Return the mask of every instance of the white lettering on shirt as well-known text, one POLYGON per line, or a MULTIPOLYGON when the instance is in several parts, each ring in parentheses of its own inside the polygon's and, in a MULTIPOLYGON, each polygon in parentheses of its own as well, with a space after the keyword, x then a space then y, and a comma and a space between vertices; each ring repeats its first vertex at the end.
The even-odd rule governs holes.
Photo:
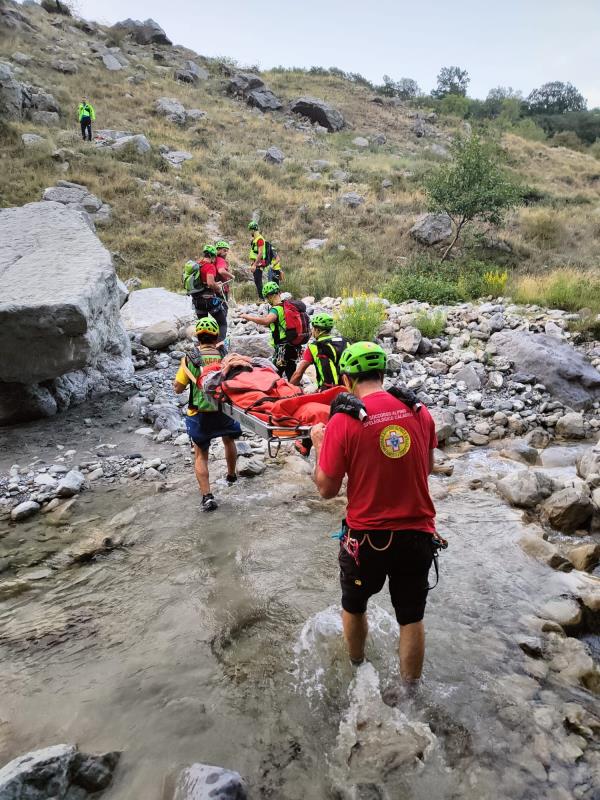
POLYGON ((363 423, 364 427, 392 422, 404 419, 413 416, 412 412, 400 409, 390 411, 380 412, 373 415, 369 414, 368 419, 363 423))

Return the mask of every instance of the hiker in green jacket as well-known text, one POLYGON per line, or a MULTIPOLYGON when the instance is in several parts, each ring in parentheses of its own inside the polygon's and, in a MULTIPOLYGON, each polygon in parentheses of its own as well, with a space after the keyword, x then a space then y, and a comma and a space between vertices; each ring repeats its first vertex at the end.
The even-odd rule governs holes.
POLYGON ((92 137, 91 123, 95 120, 95 111, 93 107, 89 102, 87 98, 84 97, 78 108, 78 118, 81 128, 82 137, 85 142, 86 138, 86 131, 88 140, 91 141, 92 137))

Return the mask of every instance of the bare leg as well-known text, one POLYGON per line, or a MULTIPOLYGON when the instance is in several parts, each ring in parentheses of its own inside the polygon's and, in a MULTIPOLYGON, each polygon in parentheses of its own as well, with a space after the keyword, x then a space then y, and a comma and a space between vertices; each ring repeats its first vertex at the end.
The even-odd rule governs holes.
POLYGON ((399 655, 400 663, 400 670, 402 678, 406 683, 416 683, 421 677, 425 647, 425 636, 424 623, 422 621, 405 625, 400 627, 399 655))
POLYGON ((227 474, 231 476, 236 475, 237 449, 236 450, 235 440, 229 437, 223 437, 223 441, 227 468, 227 474))
POLYGON ((364 653, 365 643, 368 631, 368 623, 366 613, 358 614, 352 614, 344 610, 342 610, 342 619, 344 635, 350 659, 354 661, 359 661, 364 658, 364 653))
POLYGON ((209 450, 203 451, 196 445, 194 445, 195 459, 194 467, 196 476, 200 490, 203 496, 210 493, 208 462, 209 450))

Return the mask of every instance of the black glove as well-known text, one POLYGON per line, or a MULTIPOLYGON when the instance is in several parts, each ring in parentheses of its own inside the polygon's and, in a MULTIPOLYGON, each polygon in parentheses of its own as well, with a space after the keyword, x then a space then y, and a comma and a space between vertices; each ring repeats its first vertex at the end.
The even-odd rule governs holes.
POLYGON ((415 412, 420 412, 421 404, 417 399, 416 394, 411 390, 405 387, 401 387, 397 385, 394 385, 387 390, 392 396, 402 402, 415 412))
POLYGON ((344 413, 349 415, 360 421, 364 421, 367 417, 366 409, 363 403, 357 397, 350 393, 340 393, 333 400, 330 407, 330 419, 338 412, 344 413))

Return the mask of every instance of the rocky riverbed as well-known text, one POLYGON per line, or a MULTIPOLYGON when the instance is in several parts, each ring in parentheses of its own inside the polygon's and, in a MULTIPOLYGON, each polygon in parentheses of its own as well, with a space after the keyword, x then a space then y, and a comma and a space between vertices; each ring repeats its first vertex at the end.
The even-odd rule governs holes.
MULTIPOLYGON (((181 356, 192 343, 186 335, 190 320, 179 297, 168 319, 128 325, 135 372, 129 395, 98 398, 51 418, 4 429, 0 468, 0 639, 3 684, 9 689, 0 717, 0 755, 4 761, 64 740, 78 743, 88 752, 123 751, 107 797, 198 798, 209 779, 241 796, 388 797, 512 797, 593 798, 600 776, 599 662, 600 602, 600 452, 598 448, 597 345, 574 345, 564 314, 488 303, 449 309, 444 332, 427 343, 411 323, 420 305, 389 306, 382 336, 399 378, 416 390, 434 412, 441 444, 432 483, 441 532, 451 540, 428 614, 428 662, 423 695, 397 705, 393 618, 383 595, 374 605, 369 664, 352 676, 344 657, 339 625, 335 555, 327 535, 338 527, 344 499, 324 503, 316 497, 308 464, 285 447, 276 459, 267 458, 263 441, 247 436, 238 443, 242 480, 227 489, 222 447, 215 446, 210 467, 221 509, 209 518, 201 516, 180 398, 170 386, 181 356), (508 333, 569 348, 571 372, 525 373, 494 336, 508 333)), ((268 355, 266 336, 232 317, 231 343, 242 352, 268 355)), ((333 309, 342 301, 331 299, 319 305, 333 309)))

